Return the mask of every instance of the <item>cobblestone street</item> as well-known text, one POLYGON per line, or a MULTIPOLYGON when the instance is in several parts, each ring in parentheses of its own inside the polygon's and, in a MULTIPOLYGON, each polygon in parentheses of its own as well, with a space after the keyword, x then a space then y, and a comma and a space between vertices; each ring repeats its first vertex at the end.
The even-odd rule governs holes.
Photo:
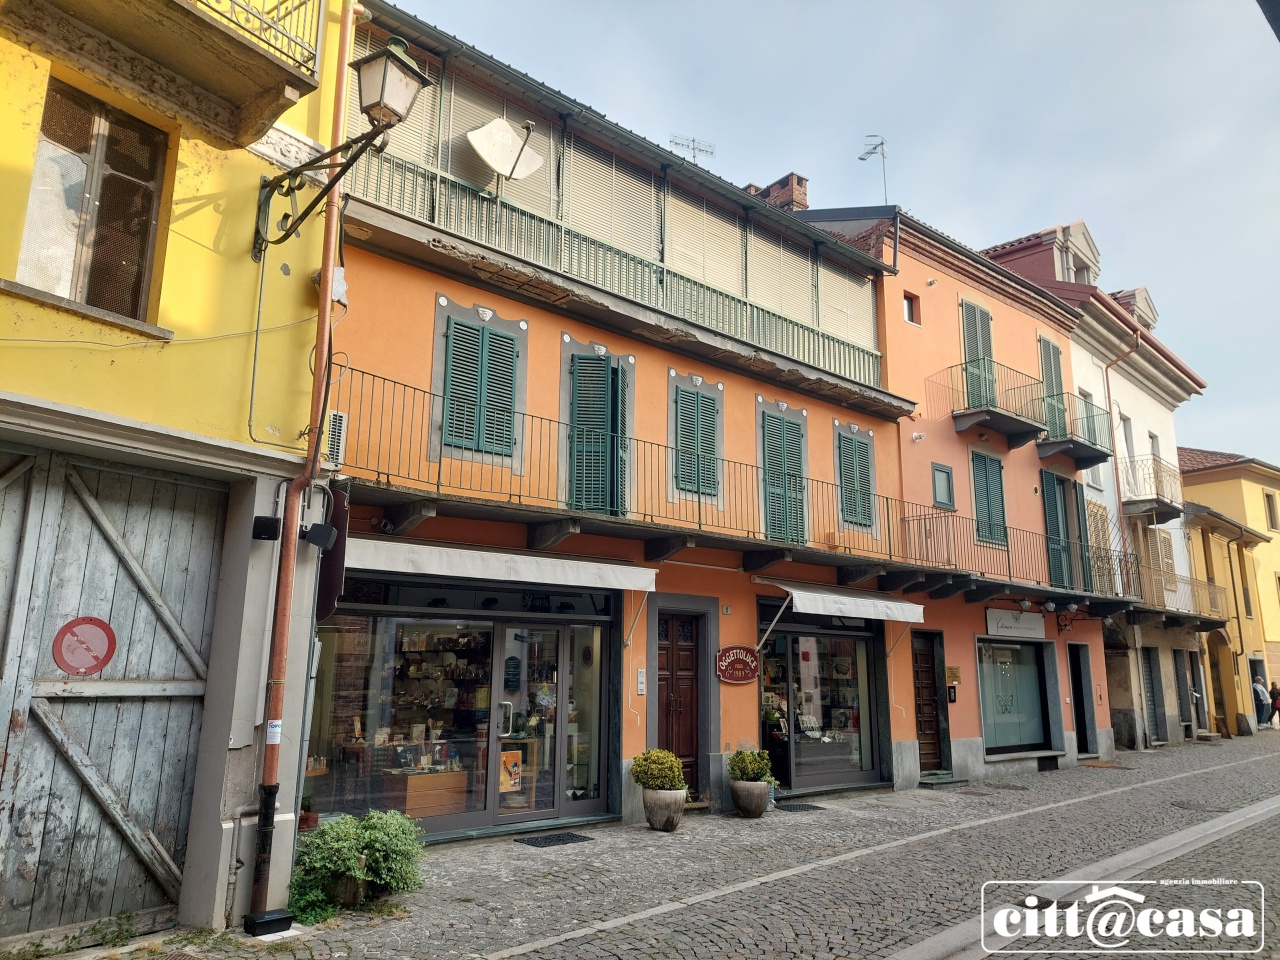
MULTIPOLYGON (((578 831, 591 841, 541 850, 505 838, 430 848, 423 865, 424 888, 397 900, 407 916, 345 915, 331 927, 264 946, 275 956, 307 958, 559 958, 794 957, 798 958, 887 957, 978 915, 981 882, 996 879, 1050 879, 1280 794, 1280 732, 1256 737, 1119 755, 1115 767, 1091 767, 972 785, 951 791, 867 792, 818 797, 820 810, 772 813, 757 822, 710 814, 688 816, 675 835, 616 825, 578 831)), ((1218 876, 1261 881, 1270 889, 1280 878, 1280 816, 1176 857, 1147 874, 1150 878, 1218 876)), ((188 948, 209 956, 263 948, 236 936, 188 948)))

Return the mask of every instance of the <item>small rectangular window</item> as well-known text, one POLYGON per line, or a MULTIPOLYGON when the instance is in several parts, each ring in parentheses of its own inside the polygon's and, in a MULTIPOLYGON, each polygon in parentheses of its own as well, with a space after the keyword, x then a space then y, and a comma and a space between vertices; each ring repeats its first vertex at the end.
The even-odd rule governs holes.
POLYGON ((934 463, 930 466, 932 470, 932 481, 933 501, 935 506, 950 509, 955 509, 953 470, 950 466, 934 463))
POLYGON ((45 101, 16 277, 18 282, 53 295, 136 320, 144 320, 161 190, 161 175, 167 144, 167 135, 56 80, 50 81, 45 101))
POLYGON ((919 299, 914 294, 906 293, 903 300, 904 320, 908 323, 919 326, 921 322, 919 307, 919 299))
POLYGON ((1264 494, 1268 526, 1272 530, 1280 530, 1280 514, 1278 514, 1276 498, 1275 493, 1267 492, 1264 494))

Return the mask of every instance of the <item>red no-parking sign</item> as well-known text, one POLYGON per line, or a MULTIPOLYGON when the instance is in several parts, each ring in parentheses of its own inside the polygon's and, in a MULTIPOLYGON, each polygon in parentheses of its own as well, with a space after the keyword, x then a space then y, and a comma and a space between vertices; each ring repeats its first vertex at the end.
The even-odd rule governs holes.
POLYGON ((58 631, 53 642, 53 658, 58 667, 65 672, 74 676, 84 676, 101 671, 111 661, 116 649, 116 637, 111 627, 103 620, 93 617, 81 617, 64 624, 58 631))

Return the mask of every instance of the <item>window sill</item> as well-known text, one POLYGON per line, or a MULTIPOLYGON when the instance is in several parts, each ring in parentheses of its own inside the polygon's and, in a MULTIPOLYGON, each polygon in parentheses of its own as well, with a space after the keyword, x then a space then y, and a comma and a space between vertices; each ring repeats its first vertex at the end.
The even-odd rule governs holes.
POLYGON ((988 763, 993 763, 1026 759, 1032 759, 1044 757, 1058 757, 1067 755, 1065 751, 1049 750, 1032 750, 1019 752, 998 754, 987 753, 984 760, 988 763))
POLYGON ((86 319, 94 320, 121 329, 136 333, 157 341, 172 341, 175 335, 172 331, 121 315, 73 301, 10 280, 0 279, 0 291, 25 300, 53 308, 86 319))

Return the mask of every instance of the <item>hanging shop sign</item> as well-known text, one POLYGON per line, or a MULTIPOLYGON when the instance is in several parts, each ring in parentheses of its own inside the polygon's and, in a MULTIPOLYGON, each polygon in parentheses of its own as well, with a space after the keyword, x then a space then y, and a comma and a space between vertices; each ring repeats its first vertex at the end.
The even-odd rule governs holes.
POLYGON ((95 617, 81 617, 64 624, 57 632, 53 642, 52 655, 58 668, 73 676, 85 676, 99 672, 111 661, 116 649, 116 636, 108 623, 95 617))
POLYGON ((716 670, 718 678, 723 682, 740 684, 754 682, 758 679, 760 664, 759 654, 753 647, 743 646, 729 646, 718 651, 716 659, 716 670))

